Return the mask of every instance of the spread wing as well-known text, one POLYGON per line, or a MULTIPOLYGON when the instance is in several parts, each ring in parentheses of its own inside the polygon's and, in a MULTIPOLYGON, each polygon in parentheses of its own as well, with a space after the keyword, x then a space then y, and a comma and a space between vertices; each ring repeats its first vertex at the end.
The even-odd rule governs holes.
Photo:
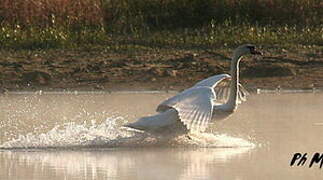
POLYGON ((225 79, 231 79, 231 76, 227 74, 222 74, 218 75, 215 75, 198 82, 199 83, 197 83, 192 87, 204 86, 211 87, 213 88, 219 84, 219 82, 220 82, 225 79))
MULTIPOLYGON (((201 86, 206 86, 214 88, 215 94, 216 94, 216 98, 215 103, 218 104, 222 104, 226 102, 227 102, 228 99, 230 94, 230 90, 231 76, 227 74, 222 74, 218 75, 212 76, 199 82, 194 85, 194 87, 201 86)), ((246 99, 246 98, 249 94, 247 90, 239 83, 238 99, 238 103, 240 103, 247 100, 246 99)))
MULTIPOLYGON (((225 103, 229 97, 230 91, 230 85, 231 77, 227 74, 222 74, 220 75, 212 76, 195 84, 194 86, 163 102, 157 107, 157 112, 163 112, 171 108, 173 108, 177 110, 180 119, 186 126, 189 130, 198 131, 204 132, 212 118, 212 116, 216 116, 216 114, 213 114, 213 108, 215 104, 219 105, 225 103)), ((248 93, 239 83, 239 90, 238 95, 239 101, 245 101, 248 93)))
POLYGON ((163 111, 163 109, 172 108, 176 109, 178 113, 179 118, 183 123, 189 130, 198 131, 205 131, 208 124, 212 118, 213 102, 215 98, 213 89, 208 87, 193 87, 186 90, 176 96, 165 101, 158 106, 157 111, 163 111))
MULTIPOLYGON (((228 101, 228 100, 230 93, 230 89, 231 77, 224 79, 215 86, 214 89, 215 93, 217 98, 215 103, 218 104, 222 104, 228 101)), ((249 94, 247 90, 239 83, 238 86, 239 86, 238 97, 238 102, 239 104, 246 100, 246 98, 249 94)))
POLYGON ((218 83, 225 79, 231 76, 224 74, 223 75, 219 75, 208 78, 199 82, 194 86, 163 102, 157 107, 157 112, 162 112, 170 108, 173 108, 177 110, 180 120, 185 124, 188 129, 195 131, 204 131, 212 118, 213 106, 216 99, 216 95, 213 88, 218 83))

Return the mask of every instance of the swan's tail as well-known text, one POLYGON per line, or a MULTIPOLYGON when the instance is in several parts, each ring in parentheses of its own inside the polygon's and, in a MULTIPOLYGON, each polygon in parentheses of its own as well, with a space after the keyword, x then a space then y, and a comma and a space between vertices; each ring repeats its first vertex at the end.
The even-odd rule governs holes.
POLYGON ((152 116, 149 116, 141 118, 138 121, 124 125, 126 127, 134 128, 135 129, 147 131, 152 132, 161 132, 165 130, 170 131, 168 130, 174 131, 179 131, 175 129, 177 128, 181 127, 179 128, 183 129, 184 125, 180 122, 177 111, 174 109, 170 109, 168 110, 152 116))

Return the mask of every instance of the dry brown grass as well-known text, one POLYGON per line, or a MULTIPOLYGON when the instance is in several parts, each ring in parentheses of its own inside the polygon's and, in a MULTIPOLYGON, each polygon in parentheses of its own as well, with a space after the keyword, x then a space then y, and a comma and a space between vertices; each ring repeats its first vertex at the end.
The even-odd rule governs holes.
POLYGON ((68 27, 83 26, 102 26, 104 13, 102 8, 102 4, 101 0, 2 0, 0 3, 0 10, 1 25, 14 25, 14 26, 18 25, 24 27, 32 26, 41 27, 47 27, 64 26, 68 27))
POLYGON ((0 0, 0 25, 40 26, 38 27, 66 26, 70 27, 87 26, 94 26, 96 27, 105 25, 122 27, 123 28, 131 26, 147 26, 160 28, 164 26, 171 27, 189 27, 201 25, 209 23, 212 19, 217 22, 221 23, 229 19, 235 22, 263 23, 284 24, 310 24, 318 25, 323 23, 323 2, 319 0, 221 0, 165 0, 161 1, 157 0, 0 0))

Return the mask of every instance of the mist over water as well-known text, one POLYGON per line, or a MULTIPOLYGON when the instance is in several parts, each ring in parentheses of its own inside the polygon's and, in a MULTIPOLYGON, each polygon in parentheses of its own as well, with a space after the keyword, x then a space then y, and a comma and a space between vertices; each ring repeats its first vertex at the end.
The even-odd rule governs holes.
POLYGON ((14 177, 18 179, 28 175, 30 171, 34 172, 32 179, 59 179, 63 178, 74 179, 96 179, 105 178, 128 179, 150 179, 155 176, 159 179, 212 179, 216 178, 227 179, 258 179, 259 174, 267 173, 277 178, 294 179, 299 179, 319 176, 320 169, 294 168, 288 166, 294 152, 320 152, 323 142, 317 140, 323 127, 323 116, 320 112, 323 107, 323 94, 270 94, 252 95, 247 102, 241 105, 236 113, 228 120, 219 122, 209 128, 208 132, 202 134, 172 138, 166 136, 155 136, 139 131, 130 130, 121 126, 127 122, 134 121, 140 117, 155 113, 155 107, 164 99, 175 94, 169 94, 112 94, 90 95, 11 95, 1 96, 0 107, 0 166, 4 167, 0 172, 0 177, 14 177), (151 169, 144 171, 148 164, 151 169))

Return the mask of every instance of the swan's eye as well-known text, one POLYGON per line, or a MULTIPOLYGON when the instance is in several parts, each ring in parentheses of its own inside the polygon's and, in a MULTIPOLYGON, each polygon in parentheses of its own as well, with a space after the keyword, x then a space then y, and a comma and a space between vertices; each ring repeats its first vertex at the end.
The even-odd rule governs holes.
POLYGON ((262 55, 262 53, 256 50, 255 47, 256 46, 247 46, 248 50, 249 49, 251 54, 258 55, 262 55))
POLYGON ((252 52, 256 49, 255 48, 254 46, 247 46, 248 49, 249 47, 250 52, 252 52))

